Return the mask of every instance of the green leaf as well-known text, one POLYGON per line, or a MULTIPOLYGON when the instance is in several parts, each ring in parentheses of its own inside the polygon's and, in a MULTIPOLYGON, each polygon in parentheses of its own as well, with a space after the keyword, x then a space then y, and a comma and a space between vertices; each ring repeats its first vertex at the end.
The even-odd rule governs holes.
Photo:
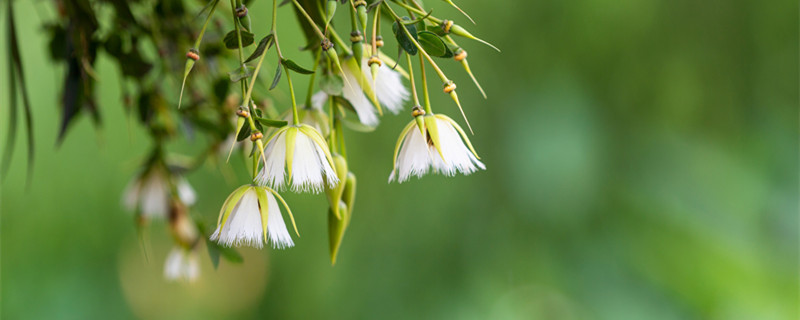
POLYGON ((293 61, 289 59, 284 59, 281 61, 288 69, 292 70, 301 74, 313 74, 314 72, 313 70, 309 70, 302 67, 293 61))
POLYGON ((282 68, 281 61, 279 61, 272 83, 269 89, 270 90, 274 89, 277 85, 281 77, 282 73, 282 68))
POLYGON ((260 123, 265 126, 279 128, 286 126, 289 122, 281 120, 276 120, 258 117, 256 117, 259 123, 260 123))
MULTIPOLYGON (((236 30, 232 30, 226 34, 223 40, 224 43, 227 49, 238 49, 239 45, 237 34, 236 30)), ((246 47, 254 43, 254 34, 244 30, 240 30, 241 37, 242 43, 242 47, 246 47)))
POLYGON ((236 138, 236 141, 242 141, 246 139, 250 136, 251 132, 251 130, 250 126, 246 125, 245 126, 244 125, 236 138))
POLYGON ((444 58, 448 58, 453 57, 454 53, 450 49, 444 41, 444 40, 434 33, 429 31, 419 31, 418 34, 419 43, 428 54, 432 56, 444 58))
POLYGON ((237 82, 245 78, 252 76, 253 72, 253 70, 252 70, 245 65, 243 65, 239 67, 239 68, 228 73, 231 82, 237 82))
POLYGON ((216 269, 218 268, 220 255, 219 245, 214 242, 208 240, 207 245, 207 250, 213 266, 215 270, 216 269))
POLYGON ((254 51, 245 61, 245 63, 252 61, 258 58, 263 54, 273 45, 274 35, 271 33, 261 39, 254 51))
POLYGON ((344 83, 341 77, 337 75, 325 73, 320 76, 319 86, 322 91, 329 95, 333 96, 337 96, 342 94, 344 83))
MULTIPOLYGON (((407 33, 403 29, 403 28, 407 29, 410 34, 414 37, 414 40, 417 40, 417 30, 416 25, 413 24, 405 26, 401 25, 401 21, 398 20, 393 23, 392 28, 394 34, 399 46, 405 51, 411 55, 416 55, 418 48, 414 45, 413 41, 409 38, 407 33)), ((407 17, 406 17, 401 18, 405 21, 411 20, 407 17)))

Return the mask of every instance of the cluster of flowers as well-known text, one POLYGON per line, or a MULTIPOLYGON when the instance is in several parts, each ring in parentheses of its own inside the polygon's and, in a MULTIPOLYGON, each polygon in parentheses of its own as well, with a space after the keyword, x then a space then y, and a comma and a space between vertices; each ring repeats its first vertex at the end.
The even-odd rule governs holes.
MULTIPOLYGON (((273 28, 253 54, 258 61, 251 78, 241 81, 243 94, 235 128, 230 138, 233 143, 249 136, 252 143, 253 171, 252 181, 234 190, 224 202, 218 216, 216 229, 207 237, 221 247, 247 246, 261 248, 267 244, 280 249, 294 247, 294 242, 286 221, 290 221, 295 234, 299 235, 293 214, 279 192, 288 189, 293 192, 326 193, 329 204, 329 226, 332 264, 334 263, 344 232, 349 224, 355 199, 356 177, 347 165, 342 128, 348 110, 353 112, 361 126, 375 128, 384 109, 396 114, 408 109, 413 118, 402 131, 396 145, 388 180, 402 182, 431 173, 453 176, 458 173, 466 175, 485 168, 463 129, 449 116, 433 113, 428 94, 425 64, 432 66, 443 82, 445 91, 461 107, 455 92, 455 84, 445 76, 431 57, 453 57, 472 76, 466 61, 466 52, 455 44, 449 33, 475 38, 451 21, 438 19, 425 12, 415 1, 392 1, 396 5, 407 10, 413 18, 399 17, 387 1, 377 1, 370 6, 373 11, 372 41, 366 42, 361 35, 369 20, 365 1, 341 1, 351 4, 353 27, 350 46, 346 46, 335 33, 330 22, 339 1, 328 1, 317 10, 307 10, 316 0, 292 0, 304 26, 322 39, 322 46, 316 50, 313 70, 304 69, 282 56, 274 21, 278 14, 273 13, 273 28), (250 98, 265 53, 274 44, 291 92, 292 106, 280 119, 267 119, 250 98), (407 54, 407 71, 379 51, 383 44, 380 32, 380 9, 388 10, 395 18, 393 29, 399 45, 407 54), (297 106, 290 73, 292 72, 312 74, 309 93, 305 105, 297 106), (418 54, 424 104, 419 101, 411 56, 418 54), (342 53, 336 51, 329 38, 336 40, 342 53), (441 40, 441 46, 430 46, 432 39, 441 40), (410 80, 410 90, 404 83, 403 78, 410 80), (425 45, 420 44, 423 37, 428 37, 425 45), (440 32, 423 31, 426 27, 440 32)), ((167 163, 152 161, 129 185, 124 198, 125 205, 147 219, 168 218, 178 244, 168 256, 164 272, 168 279, 194 279, 200 274, 195 249, 200 238, 197 228, 186 221, 186 207, 195 203, 196 195, 184 178, 172 173, 167 163)), ((199 52, 193 48, 187 56, 186 76, 199 58, 199 52)), ((240 7, 234 8, 239 20, 248 13, 240 7)), ((237 28, 239 50, 242 51, 241 31, 237 28)))

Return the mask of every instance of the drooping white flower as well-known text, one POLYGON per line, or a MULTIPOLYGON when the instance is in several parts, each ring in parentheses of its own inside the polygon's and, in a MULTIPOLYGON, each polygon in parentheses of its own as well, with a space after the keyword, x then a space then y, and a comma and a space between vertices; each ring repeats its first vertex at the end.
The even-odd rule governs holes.
MULTIPOLYGON (((170 204, 170 186, 169 182, 170 176, 165 169, 160 166, 154 166, 139 174, 129 183, 124 192, 123 200, 123 204, 126 209, 132 211, 136 211, 147 218, 165 218, 169 212, 170 204)), ((174 177, 175 184, 178 198, 186 205, 191 205, 195 203, 196 199, 196 194, 185 178, 181 177, 174 177)))
POLYGON ((170 281, 182 281, 193 282, 199 277, 200 271, 199 263, 197 255, 195 251, 179 247, 174 247, 167 256, 164 267, 164 277, 170 281))
POLYGON ((362 61, 362 71, 373 87, 376 96, 380 103, 392 112, 396 114, 402 110, 404 102, 408 100, 409 96, 409 92, 402 81, 402 77, 400 73, 392 69, 385 63, 380 64, 376 78, 372 79, 369 66, 367 65, 368 59, 364 58, 362 61))
POLYGON ((297 229, 292 214, 282 197, 269 187, 246 185, 235 190, 226 200, 220 212, 217 228, 210 239, 226 246, 238 246, 245 245, 261 249, 265 243, 270 242, 274 248, 286 248, 294 246, 293 242, 284 222, 276 197, 283 204, 287 211, 297 233, 297 229))
POLYGON ((327 144, 321 134, 311 126, 304 124, 287 126, 281 129, 271 137, 265 149, 266 164, 261 170, 255 180, 261 186, 271 186, 276 189, 282 189, 287 180, 291 182, 291 189, 295 192, 319 192, 326 188, 332 188, 338 184, 338 180, 327 144))
POLYGON ((421 117, 423 121, 413 121, 406 126, 397 142, 394 158, 394 166, 389 178, 389 182, 396 179, 401 183, 407 180, 412 176, 423 177, 429 170, 449 176, 453 176, 458 172, 467 175, 481 169, 485 170, 485 166, 479 159, 467 136, 458 124, 447 116, 436 114, 428 114, 421 117))
MULTIPOLYGON (((409 99, 409 91, 402 82, 402 75, 384 64, 379 67, 378 76, 373 80, 367 63, 368 59, 364 58, 361 62, 360 71, 354 59, 349 59, 342 66, 345 81, 342 90, 342 96, 349 101, 358 116, 361 123, 373 127, 378 125, 379 121, 376 108, 370 98, 373 94, 379 103, 395 114, 402 110, 404 102, 409 99)), ((323 107, 329 96, 322 91, 312 96, 312 105, 317 108, 323 107)))

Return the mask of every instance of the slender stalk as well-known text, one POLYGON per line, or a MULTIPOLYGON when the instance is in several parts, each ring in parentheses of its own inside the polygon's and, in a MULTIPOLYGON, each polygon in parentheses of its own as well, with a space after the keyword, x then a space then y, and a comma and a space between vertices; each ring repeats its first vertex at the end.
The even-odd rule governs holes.
POLYGON ((307 94, 305 102, 305 108, 312 108, 311 101, 313 95, 314 83, 316 79, 317 72, 319 68, 319 62, 321 55, 322 50, 317 50, 315 55, 314 62, 314 70, 313 68, 314 73, 311 74, 309 82, 307 94))
POLYGON ((410 84, 412 91, 412 95, 415 106, 419 106, 420 104, 417 91, 416 89, 415 78, 412 65, 411 56, 408 54, 406 54, 408 64, 408 68, 410 84))
POLYGON ((211 9, 205 21, 195 42, 194 47, 194 48, 199 50, 199 47, 207 27, 214 12, 215 12, 217 5, 219 2, 219 0, 216 0, 212 5, 211 9))
POLYGON ((310 16, 305 10, 299 3, 297 0, 292 0, 293 3, 308 21, 315 31, 320 37, 322 39, 326 39, 326 37, 323 33, 317 26, 316 24, 310 16))
MULTIPOLYGON (((429 95, 427 83, 427 79, 425 69, 424 61, 421 55, 420 57, 420 71, 422 79, 423 97, 424 97, 425 105, 425 109, 426 113, 431 114, 432 114, 432 110, 429 95)), ((409 60, 409 64, 410 66, 410 62, 409 60)))
POLYGON ((291 78, 291 73, 287 66, 285 65, 284 64, 284 69, 289 86, 290 93, 292 105, 293 119, 293 125, 297 126, 298 124, 299 126, 299 120, 297 107, 295 94, 292 81, 291 78))

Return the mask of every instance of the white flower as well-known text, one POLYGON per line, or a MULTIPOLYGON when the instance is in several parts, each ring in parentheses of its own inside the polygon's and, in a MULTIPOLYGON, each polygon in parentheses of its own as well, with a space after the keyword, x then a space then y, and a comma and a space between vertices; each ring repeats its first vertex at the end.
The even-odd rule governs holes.
POLYGON ((447 116, 429 114, 422 116, 423 120, 419 122, 413 121, 405 127, 397 143, 394 156, 394 167, 389 178, 389 182, 397 179, 401 183, 407 180, 412 176, 422 177, 430 170, 449 176, 453 176, 458 172, 467 175, 480 169, 485 169, 484 164, 479 159, 467 136, 457 123, 447 116), (420 125, 423 129, 417 130, 420 125))
MULTIPOLYGON (((155 166, 138 175, 129 183, 124 192, 123 204, 126 209, 132 211, 137 211, 144 216, 148 218, 165 218, 169 212, 170 204, 170 186, 169 181, 170 177, 165 170, 159 166, 155 166)), ((175 177, 177 195, 182 202, 187 205, 191 205, 195 203, 196 199, 196 195, 193 189, 183 177, 175 177)))
POLYGON ((235 246, 246 245, 262 249, 264 243, 271 242, 274 248, 285 248, 295 246, 284 222, 276 197, 277 196, 286 209, 294 226, 294 219, 291 212, 283 199, 273 190, 266 187, 246 185, 235 190, 226 200, 221 209, 217 227, 210 239, 226 246, 235 246))
POLYGON ((167 280, 172 281, 182 280, 183 281, 192 282, 197 279, 200 273, 199 261, 196 252, 178 247, 174 247, 167 256, 164 267, 164 276, 167 280))
POLYGON ((326 188, 332 188, 338 184, 338 179, 332 162, 332 158, 325 140, 317 130, 305 124, 287 126, 281 129, 271 137, 265 149, 266 164, 261 170, 256 178, 258 184, 264 186, 268 185, 281 190, 288 179, 291 183, 291 190, 297 192, 306 191, 319 192, 326 188))
POLYGON ((402 77, 400 73, 392 69, 385 63, 381 63, 378 69, 378 73, 375 79, 372 79, 369 66, 367 64, 368 58, 362 59, 362 71, 367 79, 371 79, 370 83, 373 87, 377 98, 381 104, 385 106, 392 112, 396 114, 403 109, 403 104, 409 97, 409 92, 402 81, 402 77))
MULTIPOLYGON (((376 108, 370 98, 373 94, 379 103, 396 114, 403 109, 403 104, 409 97, 409 91, 402 82, 401 74, 385 65, 381 65, 376 79, 372 79, 366 58, 361 60, 361 70, 359 71, 355 62, 352 58, 342 65, 345 83, 342 89, 342 96, 349 101, 358 116, 361 123, 373 127, 378 125, 379 121, 376 108)), ((322 91, 312 96, 312 105, 317 108, 323 107, 329 96, 322 91)))

